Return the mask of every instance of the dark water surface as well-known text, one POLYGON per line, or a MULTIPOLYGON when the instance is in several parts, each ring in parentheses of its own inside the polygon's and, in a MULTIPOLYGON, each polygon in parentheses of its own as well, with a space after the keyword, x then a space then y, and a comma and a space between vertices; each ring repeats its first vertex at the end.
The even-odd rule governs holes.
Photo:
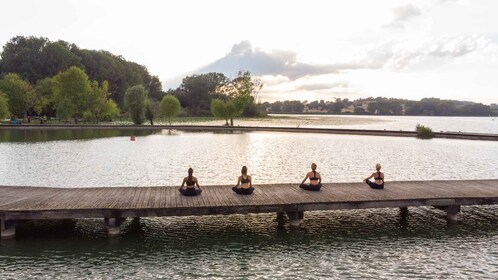
POLYGON ((429 208, 410 208, 410 214, 407 220, 401 220, 397 209, 384 209, 322 212, 307 212, 301 228, 291 229, 287 223, 279 225, 274 214, 168 218, 150 218, 137 221, 128 220, 123 226, 123 236, 108 240, 102 220, 90 220, 29 223, 19 227, 17 240, 1 241, 0 246, 0 274, 3 279, 43 278, 48 279, 191 279, 195 278, 212 279, 358 279, 372 278, 381 279, 407 279, 412 278, 435 279, 495 279, 498 275, 498 208, 494 206, 464 207, 459 224, 447 224, 442 212, 429 208))

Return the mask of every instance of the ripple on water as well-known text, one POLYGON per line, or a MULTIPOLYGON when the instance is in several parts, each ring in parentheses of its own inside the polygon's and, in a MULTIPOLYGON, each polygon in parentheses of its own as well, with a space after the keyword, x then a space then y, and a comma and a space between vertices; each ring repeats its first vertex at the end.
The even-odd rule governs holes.
POLYGON ((102 220, 53 221, 29 223, 18 227, 18 239, 0 244, 0 272, 5 278, 98 279, 143 279, 150 278, 183 279, 196 278, 215 279, 228 277, 232 279, 276 279, 377 278, 389 278, 466 279, 470 278, 491 279, 496 278, 498 270, 498 206, 462 207, 461 221, 457 224, 447 224, 441 211, 426 207, 410 208, 408 219, 401 220, 397 209, 383 209, 340 211, 324 211, 306 212, 302 226, 298 229, 291 229, 287 223, 279 225, 275 215, 269 214, 193 217, 145 218, 138 221, 128 220, 123 226, 123 235, 115 240, 107 238, 102 220))

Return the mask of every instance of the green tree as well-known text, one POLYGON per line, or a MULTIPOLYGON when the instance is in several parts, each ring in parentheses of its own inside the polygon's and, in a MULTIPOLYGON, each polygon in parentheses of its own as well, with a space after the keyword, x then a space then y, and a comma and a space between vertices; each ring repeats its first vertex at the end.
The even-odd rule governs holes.
POLYGON ((32 84, 43 78, 51 77, 73 66, 77 66, 85 70, 90 79, 102 83, 108 80, 112 99, 122 106, 124 99, 125 92, 129 87, 139 84, 144 85, 151 99, 159 101, 164 94, 160 80, 155 76, 151 76, 145 66, 127 60, 122 57, 106 51, 100 51, 81 49, 75 45, 62 41, 51 42, 47 38, 16 36, 6 43, 1 54, 0 65, 0 76, 10 73, 15 73, 32 84))
POLYGON ((216 91, 219 95, 230 100, 234 103, 236 110, 235 114, 230 119, 231 125, 233 125, 233 118, 241 115, 250 116, 257 116, 260 112, 259 105, 255 103, 258 98, 258 94, 263 85, 260 79, 252 79, 249 71, 239 71, 237 77, 230 81, 219 85, 216 91))
POLYGON ((56 108, 57 116, 63 120, 69 120, 70 118, 74 118, 76 124, 78 116, 82 116, 83 112, 88 111, 88 100, 92 93, 92 89, 88 77, 83 70, 75 66, 74 66, 65 71, 60 73, 54 77, 54 85, 53 89, 54 93, 54 103, 56 108))
POLYGON ((10 114, 8 106, 8 101, 7 96, 0 91, 0 119, 2 119, 7 118, 10 114))
POLYGON ((103 106, 102 109, 100 116, 100 120, 105 121, 110 121, 120 116, 120 110, 116 103, 112 99, 108 99, 103 106))
POLYGON ((220 86, 228 83, 229 79, 224 74, 212 72, 210 73, 188 76, 184 78, 181 85, 177 89, 169 91, 169 93, 175 95, 179 100, 181 104, 186 110, 187 115, 196 116, 207 116, 210 112, 210 106, 212 99, 223 97, 217 90, 220 86))
POLYGON ((144 121, 145 101, 147 94, 146 90, 145 90, 144 86, 140 85, 135 85, 126 90, 124 101, 125 105, 132 120, 135 124, 142 124, 144 121))
POLYGON ((11 113, 20 117, 23 117, 26 112, 30 107, 30 105, 33 101, 33 92, 31 87, 29 83, 21 79, 16 73, 11 73, 6 75, 0 82, 0 90, 7 96, 9 104, 9 110, 11 113))
POLYGON ((54 82, 52 78, 45 78, 37 81, 33 89, 34 93, 35 101, 33 105, 33 110, 39 115, 44 111, 48 110, 52 107, 54 107, 53 100, 53 92, 54 82))
POLYGON ((145 106, 145 118, 150 121, 150 124, 153 125, 154 125, 153 121, 154 117, 154 112, 152 108, 151 101, 150 99, 146 99, 145 106))
POLYGON ((168 121, 171 126, 171 118, 176 116, 180 113, 181 109, 181 105, 178 99, 174 96, 170 95, 165 95, 167 96, 164 96, 160 104, 160 107, 161 115, 168 118, 168 121))
POLYGON ((229 124, 228 120, 232 118, 236 115, 237 111, 237 109, 233 101, 232 100, 228 100, 214 99, 211 104, 211 110, 212 114, 216 117, 221 118, 223 118, 226 122, 227 127, 229 124))

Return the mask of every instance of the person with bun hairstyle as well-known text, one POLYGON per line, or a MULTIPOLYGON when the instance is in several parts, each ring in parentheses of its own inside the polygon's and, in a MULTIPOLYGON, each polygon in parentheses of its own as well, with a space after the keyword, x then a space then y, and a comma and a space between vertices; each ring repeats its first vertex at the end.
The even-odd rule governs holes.
POLYGON ((193 169, 189 167, 188 172, 188 176, 184 178, 181 187, 177 190, 181 193, 186 196, 195 196, 201 194, 202 190, 199 185, 198 182, 197 178, 193 175, 193 169), (186 188, 183 187, 186 185, 186 188), (197 189, 195 188, 197 185, 197 189))
POLYGON ((370 176, 365 179, 364 178, 364 182, 368 184, 371 188, 376 189, 383 189, 384 187, 384 173, 379 171, 381 170, 381 166, 378 162, 376 165, 376 172, 372 173, 370 176), (371 179, 373 177, 375 181, 373 182, 372 182, 368 179, 371 179))
POLYGON ((246 195, 248 194, 252 194, 254 190, 254 188, 252 185, 252 180, 251 176, 247 175, 247 167, 243 165, 241 172, 241 176, 238 177, 237 185, 233 187, 232 190, 237 193, 246 195))
POLYGON ((308 172, 300 185, 300 188, 311 191, 319 191, 321 187, 321 174, 316 171, 317 165, 316 163, 312 163, 311 166, 312 171, 308 172), (305 184, 305 183, 308 178, 310 179, 310 184, 305 184))

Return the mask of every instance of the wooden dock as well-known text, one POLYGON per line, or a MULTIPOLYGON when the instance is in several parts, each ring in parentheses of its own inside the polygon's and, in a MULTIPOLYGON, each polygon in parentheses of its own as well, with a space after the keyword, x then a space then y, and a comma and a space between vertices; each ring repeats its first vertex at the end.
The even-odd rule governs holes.
POLYGON ((498 204, 498 179, 485 180, 423 181, 387 182, 385 190, 370 189, 365 183, 341 183, 325 184, 320 192, 312 192, 299 189, 297 184, 256 185, 254 194, 246 196, 236 194, 227 186, 204 186, 202 195, 194 197, 185 197, 178 192, 177 187, 112 187, 90 188, 63 188, 0 186, 0 204, 1 238, 15 237, 15 224, 27 220, 98 218, 104 218, 110 235, 117 235, 121 224, 126 218, 172 216, 236 214, 276 212, 281 216, 286 212, 292 225, 298 225, 303 216, 304 211, 322 210, 378 208, 400 208, 406 215, 408 207, 425 206, 433 206, 446 211, 448 220, 456 220, 461 205, 481 205, 498 204))

